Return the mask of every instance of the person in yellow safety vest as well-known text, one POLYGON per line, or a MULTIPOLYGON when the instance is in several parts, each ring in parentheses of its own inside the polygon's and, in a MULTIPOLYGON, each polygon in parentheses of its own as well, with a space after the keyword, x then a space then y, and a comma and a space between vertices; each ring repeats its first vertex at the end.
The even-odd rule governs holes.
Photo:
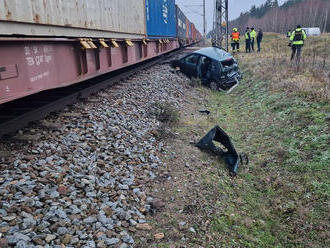
POLYGON ((287 38, 290 38, 292 33, 291 32, 289 29, 287 33, 287 38))
POLYGON ((233 52, 235 54, 237 48, 237 52, 239 52, 240 48, 240 33, 239 33, 237 28, 233 28, 233 31, 231 35, 232 41, 231 43, 233 52))
POLYGON ((292 60, 293 60, 296 54, 296 59, 299 64, 300 61, 301 53, 303 45, 304 45, 304 41, 307 37, 307 36, 305 32, 301 27, 299 24, 297 27, 292 33, 290 37, 290 45, 292 49, 291 61, 292 60))
POLYGON ((245 33, 246 49, 246 53, 250 53, 251 51, 251 39, 250 30, 248 26, 245 33))
POLYGON ((250 35, 251 37, 251 46, 253 52, 254 50, 254 45, 256 38, 257 34, 253 26, 251 29, 250 35))

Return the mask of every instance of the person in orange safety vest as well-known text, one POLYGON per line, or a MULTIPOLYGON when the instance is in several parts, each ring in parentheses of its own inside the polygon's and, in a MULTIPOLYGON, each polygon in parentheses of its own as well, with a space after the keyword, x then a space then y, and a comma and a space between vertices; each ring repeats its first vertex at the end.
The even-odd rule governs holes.
POLYGON ((239 33, 237 28, 233 28, 233 31, 231 35, 232 40, 231 44, 234 55, 236 51, 239 52, 240 46, 240 33, 239 33))

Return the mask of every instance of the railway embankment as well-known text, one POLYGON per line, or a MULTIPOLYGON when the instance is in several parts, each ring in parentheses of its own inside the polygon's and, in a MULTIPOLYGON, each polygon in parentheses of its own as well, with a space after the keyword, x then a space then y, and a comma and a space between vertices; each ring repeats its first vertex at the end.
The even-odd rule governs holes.
POLYGON ((158 65, 133 76, 115 86, 92 96, 22 130, 14 137, 1 142, 0 179, 0 215, 1 247, 112 247, 134 247, 133 234, 147 225, 147 215, 155 198, 151 197, 149 187, 157 176, 157 171, 166 165, 161 156, 171 152, 163 141, 158 140, 162 124, 156 118, 155 106, 173 106, 172 109, 177 108, 185 101, 184 96, 187 90, 188 80, 182 76, 171 73, 169 65, 158 65))

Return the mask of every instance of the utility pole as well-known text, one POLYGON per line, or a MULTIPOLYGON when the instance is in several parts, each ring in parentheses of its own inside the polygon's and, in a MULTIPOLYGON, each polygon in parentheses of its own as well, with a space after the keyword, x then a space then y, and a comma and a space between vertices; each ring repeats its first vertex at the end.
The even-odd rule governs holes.
POLYGON ((215 11, 214 15, 213 36, 213 42, 216 45, 225 49, 228 51, 228 38, 229 34, 228 25, 228 0, 215 0, 215 11))
POLYGON ((203 0, 203 31, 204 40, 203 42, 205 46, 206 43, 206 5, 205 0, 203 0))

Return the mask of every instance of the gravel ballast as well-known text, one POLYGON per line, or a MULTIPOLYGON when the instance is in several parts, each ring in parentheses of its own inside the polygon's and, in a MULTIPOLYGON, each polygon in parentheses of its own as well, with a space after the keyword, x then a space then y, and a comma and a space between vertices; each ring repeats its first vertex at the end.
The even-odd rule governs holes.
POLYGON ((1 247, 79 247, 134 247, 133 233, 137 231, 137 225, 146 223, 146 215, 153 199, 148 194, 147 186, 155 180, 157 168, 164 166, 160 157, 168 150, 161 141, 156 138, 162 124, 151 114, 156 103, 170 103, 178 109, 184 100, 184 94, 188 87, 189 79, 171 72, 169 65, 157 65, 130 78, 121 83, 41 121, 31 127, 21 130, 17 136, 12 139, 0 143, 0 166, 1 170, 0 181, 0 241, 1 247))

